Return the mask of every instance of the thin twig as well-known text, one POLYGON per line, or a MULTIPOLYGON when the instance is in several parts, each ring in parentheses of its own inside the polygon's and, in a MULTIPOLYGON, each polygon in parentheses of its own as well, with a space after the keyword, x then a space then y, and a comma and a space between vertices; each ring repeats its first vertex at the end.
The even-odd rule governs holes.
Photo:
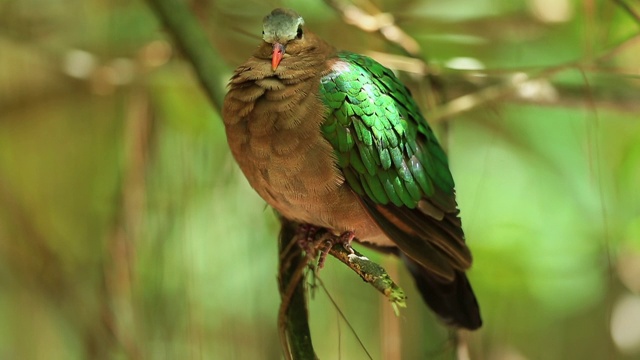
MULTIPOLYGON (((447 101, 443 90, 445 82, 450 91, 449 81, 443 82, 443 76, 436 75, 428 65, 417 42, 396 25, 392 15, 381 11, 372 4, 367 3, 368 12, 344 0, 324 0, 327 4, 341 14, 346 23, 353 25, 367 32, 378 32, 386 41, 403 49, 409 56, 382 54, 372 54, 377 58, 384 57, 383 61, 388 67, 425 76, 432 88, 438 93, 434 99, 432 93, 427 94, 428 108, 433 109, 425 114, 431 123, 445 122, 454 116, 500 100, 509 100, 519 102, 530 102, 543 105, 554 105, 559 99, 552 101, 537 99, 530 99, 514 96, 522 87, 541 80, 548 80, 558 73, 568 69, 587 68, 595 62, 605 61, 636 41, 639 37, 635 35, 599 55, 592 61, 577 60, 544 69, 510 69, 503 72, 510 73, 509 79, 501 83, 480 88, 479 85, 467 80, 464 85, 478 90, 447 101), (396 37, 387 35, 397 33, 402 35, 396 37), (382 29, 394 29, 388 33, 382 29)), ((640 24, 640 14, 622 0, 612 0, 617 3, 640 24)), ((616 106, 617 100, 610 103, 614 107, 618 107, 623 110, 628 109, 634 111, 638 107, 633 103, 626 103, 616 106)), ((564 94, 563 90, 557 93, 564 94)), ((570 106, 574 103, 569 102, 570 106)))
POLYGON ((539 70, 537 74, 515 73, 505 82, 483 88, 475 92, 458 97, 427 113, 427 118, 436 123, 445 119, 449 119, 455 115, 474 109, 486 104, 495 102, 512 96, 526 84, 529 84, 534 81, 545 80, 549 80, 555 75, 563 71, 573 69, 582 69, 584 66, 606 60, 613 54, 626 47, 628 43, 636 41, 638 37, 634 36, 601 53, 591 61, 585 62, 580 59, 539 70))
POLYGON ((447 96, 445 89, 445 85, 440 79, 429 72, 428 59, 420 45, 417 41, 396 24, 396 21, 392 14, 384 12, 379 9, 371 2, 366 3, 367 10, 362 9, 353 4, 349 3, 344 0, 324 0, 327 4, 340 14, 346 23, 353 25, 367 32, 373 32, 377 33, 389 43, 401 49, 416 62, 421 63, 417 67, 421 68, 429 91, 422 92, 427 104, 431 109, 446 100, 447 96))
POLYGON ((338 314, 350 329, 357 341, 369 359, 373 359, 373 358, 367 349, 360 337, 358 336, 356 331, 352 325, 348 320, 345 315, 341 310, 340 307, 333 298, 328 291, 322 280, 318 276, 316 279, 319 283, 321 288, 336 310, 338 314))
POLYGON ((396 45, 402 49, 408 54, 416 58, 422 58, 420 44, 397 25, 392 14, 383 12, 371 3, 367 4, 367 8, 371 11, 366 11, 354 5, 341 0, 324 0, 328 5, 341 14, 345 22, 348 24, 356 26, 366 32, 377 32, 383 36, 387 41, 396 45))
POLYGON ((634 18, 636 22, 640 25, 640 14, 637 12, 629 5, 624 1, 622 0, 612 0, 616 3, 632 17, 634 18))

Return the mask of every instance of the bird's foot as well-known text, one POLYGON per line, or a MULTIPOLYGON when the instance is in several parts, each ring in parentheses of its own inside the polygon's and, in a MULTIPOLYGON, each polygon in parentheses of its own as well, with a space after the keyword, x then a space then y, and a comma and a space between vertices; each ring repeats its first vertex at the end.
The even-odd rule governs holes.
POLYGON ((355 237, 355 233, 351 231, 344 232, 339 235, 336 235, 326 229, 309 224, 301 224, 298 229, 298 244, 305 253, 308 259, 312 264, 317 258, 316 267, 316 271, 323 268, 327 257, 333 246, 340 244, 351 254, 355 253, 351 247, 351 243, 355 237))
POLYGON ((326 258, 331 249, 335 245, 340 244, 351 254, 355 253, 351 246, 351 243, 355 237, 355 233, 352 231, 346 231, 339 235, 340 236, 330 235, 329 237, 325 238, 322 244, 322 251, 319 258, 317 268, 319 270, 323 268, 326 258))

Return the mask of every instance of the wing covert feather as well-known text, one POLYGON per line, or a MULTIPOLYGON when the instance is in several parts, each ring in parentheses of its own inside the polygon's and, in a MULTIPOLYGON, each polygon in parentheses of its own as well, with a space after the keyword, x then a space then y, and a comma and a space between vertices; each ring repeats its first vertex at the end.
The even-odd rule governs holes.
POLYGON ((409 256, 443 278, 452 279, 456 270, 465 270, 471 265, 471 254, 465 243, 455 199, 454 184, 445 154, 408 90, 391 71, 368 57, 343 51, 338 55, 331 72, 322 78, 320 93, 327 108, 326 119, 321 128, 322 133, 334 148, 338 164, 351 188, 358 194, 364 207, 387 235, 409 256))

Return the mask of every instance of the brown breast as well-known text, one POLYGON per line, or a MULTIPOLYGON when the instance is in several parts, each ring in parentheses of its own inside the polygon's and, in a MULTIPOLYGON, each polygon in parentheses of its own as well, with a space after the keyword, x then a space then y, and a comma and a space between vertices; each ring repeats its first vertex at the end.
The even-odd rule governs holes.
POLYGON ((361 205, 336 166, 332 147, 322 136, 320 129, 326 109, 318 95, 320 78, 327 71, 315 71, 315 75, 301 70, 288 68, 286 57, 275 72, 270 69, 271 64, 263 59, 253 58, 237 69, 224 102, 223 116, 228 140, 232 153, 250 184, 264 200, 287 218, 332 229, 337 232, 354 231, 359 238, 382 245, 391 245, 361 205))

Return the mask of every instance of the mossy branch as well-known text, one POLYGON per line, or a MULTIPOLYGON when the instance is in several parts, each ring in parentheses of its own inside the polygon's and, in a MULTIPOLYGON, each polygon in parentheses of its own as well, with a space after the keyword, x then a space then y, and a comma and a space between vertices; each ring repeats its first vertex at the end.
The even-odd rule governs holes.
POLYGON ((354 249, 352 253, 346 249, 340 244, 334 243, 329 253, 342 262, 359 275, 363 280, 371 285, 389 299, 397 315, 399 307, 406 307, 406 296, 404 292, 391 278, 383 267, 369 259, 354 249))

